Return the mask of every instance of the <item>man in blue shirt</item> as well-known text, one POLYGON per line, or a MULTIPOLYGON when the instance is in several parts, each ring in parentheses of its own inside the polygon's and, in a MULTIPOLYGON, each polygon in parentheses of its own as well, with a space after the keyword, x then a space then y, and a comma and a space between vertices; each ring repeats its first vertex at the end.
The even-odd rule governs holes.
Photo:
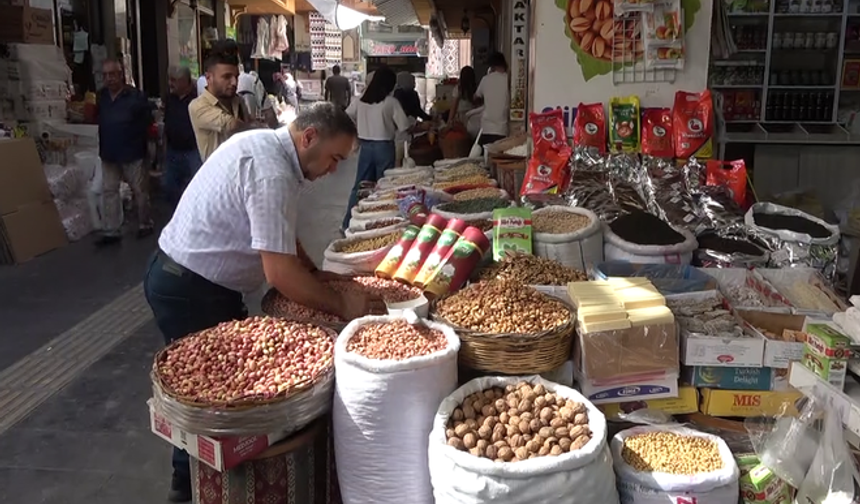
POLYGON ((118 60, 107 59, 103 65, 104 86, 98 96, 99 149, 103 172, 104 212, 104 224, 101 238, 97 243, 101 245, 118 243, 122 237, 121 199, 119 192, 120 181, 125 180, 131 188, 137 205, 139 229, 138 237, 149 236, 153 231, 153 224, 150 215, 150 201, 147 187, 148 173, 144 162, 147 152, 148 131, 152 120, 151 107, 144 93, 126 84, 122 65, 118 60))
POLYGON ((164 110, 164 134, 166 142, 166 161, 165 186, 172 204, 176 205, 185 188, 202 164, 190 118, 188 107, 190 103, 197 95, 195 88, 195 84, 187 67, 175 67, 170 70, 169 83, 170 93, 167 99, 164 110))

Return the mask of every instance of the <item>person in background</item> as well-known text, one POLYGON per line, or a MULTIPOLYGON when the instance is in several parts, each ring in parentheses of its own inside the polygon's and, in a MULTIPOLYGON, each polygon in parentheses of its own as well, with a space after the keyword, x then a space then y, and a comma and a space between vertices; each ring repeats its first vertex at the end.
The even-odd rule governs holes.
MULTIPOLYGON (((239 47, 237 42, 233 39, 225 39, 223 40, 215 41, 210 48, 206 50, 206 56, 203 60, 205 64, 212 52, 228 54, 232 54, 239 58, 239 47)), ((204 68, 204 73, 200 75, 197 81, 197 96, 202 95, 207 86, 207 80, 204 68)))
POLYGON ((404 112, 409 117, 415 119, 429 120, 431 116, 422 109, 419 95, 415 88, 416 84, 415 77, 409 72, 399 72, 396 77, 396 87, 394 93, 394 97, 399 101, 404 112))
POLYGON ((122 234, 121 200, 119 189, 121 180, 125 180, 132 190, 137 205, 138 229, 137 235, 141 238, 153 233, 153 224, 150 214, 150 200, 148 190, 148 172, 144 162, 147 152, 148 133, 152 120, 152 108, 143 92, 125 84, 124 68, 118 60, 106 59, 103 64, 104 87, 97 96, 98 116, 99 154, 102 162, 105 215, 105 227, 97 245, 106 245, 121 242, 122 234))
POLYGON ((454 102, 449 112, 448 122, 449 126, 458 121, 464 124, 471 135, 476 136, 480 128, 480 118, 477 114, 470 116, 477 120, 468 121, 467 114, 475 108, 475 95, 478 87, 475 70, 470 66, 464 66, 461 70, 459 77, 458 84, 453 93, 454 102))
POLYGON ((352 85, 349 79, 341 74, 341 67, 335 64, 332 69, 333 75, 326 80, 324 86, 324 99, 331 102, 345 110, 350 104, 352 96, 352 85))
POLYGON ((346 110, 347 114, 356 122, 360 149, 355 182, 352 190, 343 224, 343 230, 348 228, 352 209, 357 203, 358 192, 361 182, 366 181, 376 182, 383 177, 383 172, 395 166, 395 137, 398 132, 403 132, 409 129, 410 123, 399 102, 391 95, 396 85, 396 76, 390 68, 384 66, 376 70, 364 93, 359 100, 354 100, 346 110))
POLYGON ((490 55, 488 62, 490 67, 489 73, 482 79, 474 95, 476 103, 480 103, 484 105, 467 114, 467 118, 473 114, 480 114, 482 133, 478 143, 482 146, 503 139, 508 135, 509 104, 510 98, 507 69, 508 65, 503 54, 497 52, 490 55))
POLYGON ((296 112, 298 108, 298 89, 296 81, 293 78, 293 81, 288 83, 288 72, 278 73, 274 74, 273 78, 276 82, 279 97, 286 103, 292 107, 296 112))
POLYGON ((166 156, 165 184, 171 204, 175 206, 185 188, 202 164, 189 113, 189 104, 197 95, 190 71, 187 67, 172 67, 169 73, 169 83, 170 93, 166 101, 164 109, 164 132, 166 147, 166 156))
POLYGON ((237 94, 237 88, 239 72, 238 58, 234 55, 213 50, 205 64, 208 85, 203 94, 192 100, 189 106, 189 112, 201 158, 203 162, 234 132, 254 126, 254 119, 247 110, 242 99, 237 94))
POLYGON ((262 118, 263 123, 272 128, 278 127, 278 122, 274 107, 274 103, 269 98, 264 85, 256 72, 252 71, 246 71, 241 64, 239 66, 240 72, 237 85, 237 93, 244 101, 250 117, 257 118, 258 116, 262 118))
MULTIPOLYGON (((144 292, 166 344, 195 332, 248 316, 243 296, 258 290, 266 281, 285 296, 301 304, 351 320, 385 308, 381 300, 359 294, 343 294, 331 290, 323 281, 342 277, 317 270, 297 239, 298 220, 309 215, 299 210, 299 196, 303 186, 334 171, 339 162, 354 152, 356 126, 343 111, 328 103, 318 103, 305 108, 291 125, 275 129, 260 129, 241 133, 227 140, 204 164, 183 195, 174 215, 161 234, 157 251, 150 259, 144 282, 144 292)), ((173 474, 168 499, 173 502, 188 502, 193 498, 188 454, 175 447, 172 460, 173 474)))

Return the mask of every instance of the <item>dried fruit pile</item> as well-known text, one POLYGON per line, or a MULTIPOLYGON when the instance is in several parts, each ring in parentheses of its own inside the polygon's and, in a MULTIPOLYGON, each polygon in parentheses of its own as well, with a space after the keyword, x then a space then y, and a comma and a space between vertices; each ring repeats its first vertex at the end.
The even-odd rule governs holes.
POLYGON ((586 216, 571 212, 562 210, 547 210, 532 214, 532 228, 534 232, 542 233, 559 234, 573 233, 587 227, 590 223, 590 219, 586 216))
POLYGON ((717 443, 709 438, 694 436, 686 436, 670 432, 649 432, 628 437, 623 441, 622 456, 624 461, 634 469, 643 472, 658 472, 683 475, 692 475, 710 472, 724 468, 724 464, 717 443))
POLYGON ((550 285, 565 286, 570 282, 587 280, 587 275, 583 272, 563 265, 553 260, 530 255, 518 255, 514 257, 508 257, 485 268, 479 272, 479 280, 499 279, 519 282, 529 285, 550 285))
POLYGON ((367 238, 355 238, 344 241, 335 246, 335 252, 342 253, 354 253, 367 252, 381 249, 395 244, 399 239, 403 231, 394 231, 394 232, 379 236, 367 238))
POLYGON ((569 322, 571 318, 571 312, 563 303, 521 283, 501 280, 492 280, 471 285, 446 298, 439 301, 436 307, 436 314, 451 323, 462 328, 482 333, 499 334, 515 333, 520 334, 536 334, 551 330, 569 322))
POLYGON ((268 317, 254 317, 243 320, 227 322, 187 337, 166 349, 160 361, 156 363, 158 375, 169 393, 188 400, 215 405, 232 403, 245 399, 271 399, 298 386, 307 384, 331 370, 333 363, 333 333, 316 326, 268 317))
POLYGON ((429 355, 447 348, 447 338, 441 331, 430 328, 424 325, 412 325, 403 320, 396 320, 389 322, 367 324, 358 329, 350 339, 347 345, 347 350, 371 359, 386 360, 405 360, 415 357, 429 355))
POLYGON ((493 388, 471 395, 453 412, 447 426, 446 435, 448 445, 476 456, 500 462, 517 462, 538 457, 560 455, 580 449, 591 440, 587 410, 584 404, 569 400, 549 391, 541 384, 533 385, 525 381, 515 385, 508 385, 505 389, 493 388))

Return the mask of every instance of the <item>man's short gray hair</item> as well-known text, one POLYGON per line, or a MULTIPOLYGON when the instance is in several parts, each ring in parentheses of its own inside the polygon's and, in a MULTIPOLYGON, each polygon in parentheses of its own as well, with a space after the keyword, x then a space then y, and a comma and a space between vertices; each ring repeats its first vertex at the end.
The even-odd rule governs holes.
POLYGON ((191 81, 192 79, 191 73, 189 67, 179 66, 173 66, 169 68, 169 76, 176 79, 180 79, 185 78, 191 81))
POLYGON ((316 129, 321 137, 328 138, 343 134, 355 137, 357 136, 357 129, 355 124, 346 112, 338 106, 330 102, 317 102, 303 106, 300 110, 292 125, 299 130, 304 130, 311 127, 316 129))

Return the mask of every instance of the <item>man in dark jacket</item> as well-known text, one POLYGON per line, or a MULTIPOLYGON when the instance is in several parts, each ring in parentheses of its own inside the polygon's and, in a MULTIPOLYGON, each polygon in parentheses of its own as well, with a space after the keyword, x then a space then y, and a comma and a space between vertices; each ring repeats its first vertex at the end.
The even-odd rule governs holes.
POLYGON ((185 188, 202 164, 188 110, 189 103, 197 96, 194 83, 188 67, 175 67, 170 70, 169 82, 170 92, 165 105, 164 118, 164 132, 166 147, 166 166, 164 183, 170 200, 173 205, 177 204, 181 195, 185 188))
POLYGON ((100 157, 102 162, 105 222, 98 245, 117 243, 122 239, 121 199, 119 192, 120 181, 124 179, 131 188, 137 205, 139 226, 138 237, 148 236, 154 231, 150 213, 150 200, 148 190, 148 172, 144 162, 147 153, 148 131, 152 121, 152 108, 143 92, 126 84, 123 67, 120 61, 109 59, 103 62, 104 87, 98 95, 98 124, 100 157))

